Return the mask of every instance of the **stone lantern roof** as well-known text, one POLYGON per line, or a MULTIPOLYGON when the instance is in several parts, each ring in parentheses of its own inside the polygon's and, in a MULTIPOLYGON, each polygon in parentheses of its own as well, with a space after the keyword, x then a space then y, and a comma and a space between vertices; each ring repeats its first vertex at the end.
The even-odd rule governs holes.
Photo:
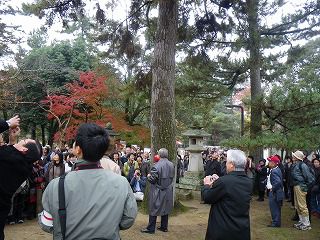
POLYGON ((182 135, 190 137, 209 137, 212 135, 208 133, 203 129, 198 127, 193 127, 193 128, 186 131, 182 133, 182 135))
POLYGON ((193 127, 181 134, 189 138, 189 147, 185 149, 191 152, 200 152, 204 150, 203 144, 206 137, 210 137, 212 135, 208 133, 200 127, 196 126, 197 127, 193 127))
POLYGON ((109 122, 107 123, 105 128, 108 133, 110 137, 114 137, 120 135, 114 131, 112 127, 112 124, 109 122))

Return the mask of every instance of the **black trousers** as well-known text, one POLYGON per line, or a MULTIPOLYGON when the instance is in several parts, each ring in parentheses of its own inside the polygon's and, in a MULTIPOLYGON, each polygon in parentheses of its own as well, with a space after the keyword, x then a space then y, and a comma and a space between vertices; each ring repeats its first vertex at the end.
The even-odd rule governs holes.
POLYGON ((258 194, 260 200, 264 200, 265 191, 263 189, 262 191, 260 190, 259 189, 258 194))
POLYGON ((20 194, 15 195, 11 204, 12 204, 12 212, 9 214, 12 214, 8 216, 9 222, 15 222, 23 219, 23 214, 25 198, 25 194, 18 193, 20 194))
MULTIPOLYGON (((153 216, 149 215, 149 221, 147 229, 151 231, 155 231, 156 223, 157 216, 153 216)), ((168 215, 164 215, 162 216, 161 217, 161 223, 160 227, 163 229, 168 229, 168 215)))
POLYGON ((289 187, 287 182, 284 182, 283 184, 284 188, 285 198, 288 199, 289 199, 290 195, 289 194, 290 185, 289 187))
POLYGON ((0 209, 0 240, 4 240, 4 229, 6 222, 7 217, 10 210, 10 207, 4 209, 0 209))

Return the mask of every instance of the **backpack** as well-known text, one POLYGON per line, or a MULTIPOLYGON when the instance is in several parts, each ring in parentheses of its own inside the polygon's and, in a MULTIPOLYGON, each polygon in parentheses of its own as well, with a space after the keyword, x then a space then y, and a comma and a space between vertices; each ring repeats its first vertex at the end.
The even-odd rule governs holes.
POLYGON ((23 194, 27 194, 29 192, 30 184, 28 179, 26 179, 20 186, 16 191, 15 194, 20 194, 18 193, 23 194))
POLYGON ((309 192, 311 190, 315 183, 315 173, 312 167, 303 162, 302 162, 300 163, 299 164, 299 169, 302 174, 303 178, 307 185, 308 191, 309 192), (306 172, 307 176, 306 178, 303 174, 302 168, 302 164, 305 164, 307 167, 308 171, 306 172), (310 179, 312 180, 308 182, 308 179, 310 179))

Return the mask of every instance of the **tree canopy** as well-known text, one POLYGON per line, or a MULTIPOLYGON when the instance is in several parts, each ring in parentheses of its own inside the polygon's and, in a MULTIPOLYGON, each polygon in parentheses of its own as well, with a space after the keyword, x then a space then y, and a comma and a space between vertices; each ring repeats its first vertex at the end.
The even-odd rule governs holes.
MULTIPOLYGON (((225 109, 224 105, 233 101, 236 93, 240 91, 250 82, 251 97, 241 103, 252 118, 246 121, 246 135, 242 140, 236 139, 232 144, 252 150, 261 146, 276 146, 283 148, 291 148, 301 140, 298 136, 309 138, 318 126, 318 85, 316 80, 318 76, 318 53, 316 36, 319 32, 319 3, 314 0, 295 3, 291 1, 231 1, 227 0, 215 1, 195 1, 185 0, 177 2, 177 23, 172 31, 176 33, 174 45, 170 44, 171 52, 164 48, 158 54, 159 40, 168 40, 169 35, 165 35, 160 39, 159 24, 160 13, 157 13, 157 5, 163 1, 150 1, 132 0, 123 19, 115 18, 118 3, 114 1, 97 1, 93 4, 84 0, 74 0, 52 1, 38 0, 31 4, 23 4, 24 14, 32 14, 46 19, 46 24, 28 39, 28 43, 32 50, 19 53, 16 57, 18 67, 2 74, 18 84, 11 92, 8 88, 0 94, 15 101, 38 103, 49 96, 66 96, 71 93, 67 85, 79 80, 80 72, 94 71, 97 76, 111 76, 108 86, 110 98, 101 101, 102 106, 115 111, 128 125, 131 129, 154 125, 154 117, 152 97, 156 97, 154 83, 160 76, 155 74, 157 67, 157 57, 166 60, 170 53, 175 52, 177 63, 164 68, 168 71, 175 65, 175 75, 166 88, 161 89, 168 92, 174 86, 172 95, 176 115, 173 120, 176 124, 178 134, 192 125, 194 120, 200 120, 201 124, 214 136, 212 140, 216 145, 221 140, 238 135, 238 117, 225 109), (46 42, 45 29, 51 27, 58 19, 63 23, 63 33, 71 33, 76 36, 75 40, 51 44, 46 42), (285 11, 291 7, 296 11, 285 11), (274 140, 270 139, 274 133, 274 140)), ((24 114, 30 125, 45 123, 46 112, 36 104, 31 104, 26 111, 26 105, 17 105, 14 110, 24 114)), ((57 122, 48 119, 53 132, 58 129, 57 122)), ((316 146, 316 142, 307 140, 305 145, 316 146)), ((93 110, 87 105, 83 105, 83 111, 93 110)), ((10 12, 7 1, 3 6, 10 12)), ((162 79, 162 84, 169 78, 162 79)), ((132 133, 126 135, 132 137, 132 133)))

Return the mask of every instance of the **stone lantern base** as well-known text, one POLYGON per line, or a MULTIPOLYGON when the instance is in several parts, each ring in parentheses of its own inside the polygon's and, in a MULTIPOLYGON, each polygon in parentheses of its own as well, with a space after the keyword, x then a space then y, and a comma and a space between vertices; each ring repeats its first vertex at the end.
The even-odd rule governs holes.
POLYGON ((196 199, 201 200, 201 188, 203 185, 204 172, 197 172, 187 171, 189 172, 185 172, 184 177, 179 178, 179 184, 176 184, 176 191, 178 198, 179 199, 184 200, 192 198, 196 199))

